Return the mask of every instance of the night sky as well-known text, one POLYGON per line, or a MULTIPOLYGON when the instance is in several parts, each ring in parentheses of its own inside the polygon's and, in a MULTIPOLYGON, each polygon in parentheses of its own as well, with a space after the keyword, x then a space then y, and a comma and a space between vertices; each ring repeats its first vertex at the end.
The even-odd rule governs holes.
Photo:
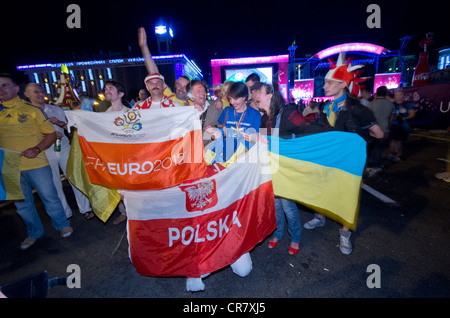
POLYGON ((92 60, 92 54, 119 52, 124 57, 137 57, 141 55, 137 40, 137 27, 146 27, 150 49, 154 55, 158 55, 156 39, 152 29, 159 21, 163 21, 174 29, 173 53, 184 53, 198 65, 206 76, 210 73, 210 59, 218 58, 288 54, 288 48, 295 39, 298 46, 295 57, 300 58, 308 54, 312 55, 330 46, 348 42, 367 42, 383 46, 391 50, 399 50, 401 38, 408 35, 413 37, 406 50, 406 54, 418 54, 420 50, 418 43, 429 32, 433 32, 435 43, 430 49, 431 58, 437 55, 437 49, 450 45, 450 33, 448 11, 444 1, 428 0, 420 4, 416 1, 377 1, 292 1, 246 0, 204 1, 102 1, 84 1, 72 0, 55 2, 45 1, 7 1, 2 2, 0 26, 2 46, 0 72, 15 72, 16 65, 92 60), (81 29, 69 29, 65 23, 69 15, 66 10, 70 3, 77 3, 81 9, 81 29), (372 3, 379 4, 381 11, 381 28, 368 29, 366 21, 371 13, 366 12, 367 6, 372 3))

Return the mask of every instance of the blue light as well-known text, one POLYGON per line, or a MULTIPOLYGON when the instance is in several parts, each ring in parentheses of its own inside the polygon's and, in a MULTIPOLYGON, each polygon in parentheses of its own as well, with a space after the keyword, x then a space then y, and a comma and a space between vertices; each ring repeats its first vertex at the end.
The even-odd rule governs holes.
POLYGON ((159 25, 161 26, 155 26, 155 34, 159 35, 163 35, 167 33, 167 27, 165 26, 159 25))
POLYGON ((112 64, 117 63, 123 63, 124 61, 124 59, 111 59, 113 60, 108 60, 108 63, 112 64))
POLYGON ((47 83, 45 83, 45 86, 47 94, 51 94, 49 84, 47 83))
MULTIPOLYGON (((40 68, 61 68, 61 65, 64 64, 68 67, 73 66, 83 66, 106 65, 115 64, 130 63, 134 63, 145 62, 145 58, 141 57, 134 58, 115 59, 107 60, 103 60, 83 61, 62 63, 50 64, 38 64, 17 66, 16 68, 19 70, 26 70, 40 68)), ((166 55, 152 56, 153 60, 158 60, 183 59, 196 71, 203 77, 200 69, 195 63, 195 62, 189 59, 183 54, 173 54, 171 55, 166 55)), ((90 80, 93 80, 92 70, 88 70, 90 76, 90 80)), ((109 72, 107 76, 110 76, 109 72)), ((54 75, 52 74, 54 81, 54 75)))
POLYGON ((126 61, 131 63, 132 62, 144 62, 145 60, 145 58, 139 57, 137 58, 132 58, 126 59, 126 61))
POLYGON ((93 65, 104 64, 106 63, 105 60, 96 60, 92 61, 88 61, 76 62, 76 64, 77 66, 82 65, 93 65))
POLYGON ((108 76, 109 79, 113 79, 112 78, 111 68, 107 68, 107 72, 108 76))

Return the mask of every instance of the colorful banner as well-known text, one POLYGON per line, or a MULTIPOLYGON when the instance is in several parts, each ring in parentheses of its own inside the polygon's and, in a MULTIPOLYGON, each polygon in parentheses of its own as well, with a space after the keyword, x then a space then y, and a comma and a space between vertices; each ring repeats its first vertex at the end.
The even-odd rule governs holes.
POLYGON ((203 159, 203 145, 201 123, 199 117, 200 113, 194 107, 176 107, 170 108, 145 110, 131 109, 125 113, 113 112, 106 112, 98 113, 78 110, 66 112, 69 124, 78 128, 78 137, 90 182, 112 188, 138 190, 151 190, 172 187, 189 179, 200 177, 205 174, 206 165, 203 159))
POLYGON ((21 157, 19 153, 14 152, 0 149, 0 169, 1 173, 0 186, 0 201, 7 200, 20 200, 24 199, 24 197, 20 185, 20 179, 21 157))
POLYGON ((362 180, 362 175, 366 159, 366 143, 359 135, 352 133, 332 131, 291 139, 285 139, 269 136, 271 166, 273 185, 275 195, 299 202, 353 230, 356 228, 356 224, 359 205, 360 188, 362 180))
POLYGON ((123 195, 128 217, 128 229, 129 251, 131 261, 141 275, 156 276, 184 276, 195 277, 218 270, 234 262, 243 254, 249 251, 257 244, 266 238, 276 227, 274 197, 267 154, 267 145, 262 145, 261 149, 255 146, 242 156, 238 158, 236 162, 225 169, 216 165, 208 166, 208 175, 199 179, 188 181, 176 187, 154 191, 120 191, 123 195))

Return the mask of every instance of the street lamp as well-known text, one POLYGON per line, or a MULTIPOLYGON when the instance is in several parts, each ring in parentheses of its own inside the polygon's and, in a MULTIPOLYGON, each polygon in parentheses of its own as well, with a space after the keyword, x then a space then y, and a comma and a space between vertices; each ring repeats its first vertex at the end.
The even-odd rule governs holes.
POLYGON ((171 49, 173 34, 173 30, 169 27, 165 25, 156 25, 155 28, 155 34, 157 38, 157 41, 159 54, 167 54, 171 53, 171 49))

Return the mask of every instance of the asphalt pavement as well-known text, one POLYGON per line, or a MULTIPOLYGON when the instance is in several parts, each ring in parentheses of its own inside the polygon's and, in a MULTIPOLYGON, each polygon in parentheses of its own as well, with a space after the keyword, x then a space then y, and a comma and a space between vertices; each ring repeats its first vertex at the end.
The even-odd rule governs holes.
MULTIPOLYGON (((26 236, 25 226, 15 211, 14 204, 3 205, 0 211, 0 286, 45 270, 49 278, 69 276, 72 272, 69 265, 78 265, 80 270, 80 285, 70 288, 64 285, 55 286, 48 290, 47 298, 138 298, 177 299, 182 302, 176 310, 181 310, 180 306, 205 299, 238 300, 316 298, 350 299, 357 298, 449 298, 450 291, 450 184, 436 178, 435 173, 444 171, 450 133, 442 131, 434 132, 419 131, 405 144, 405 159, 401 162, 384 161, 385 169, 378 175, 372 178, 364 177, 364 184, 396 202, 386 203, 364 189, 361 194, 357 230, 352 233, 353 251, 350 255, 341 254, 339 247, 339 224, 329 220, 324 227, 311 230, 303 229, 300 253, 293 256, 288 254, 289 240, 287 232, 275 249, 267 249, 268 237, 251 251, 253 270, 246 278, 237 277, 228 266, 212 274, 203 280, 206 286, 205 291, 196 293, 186 292, 186 279, 182 277, 163 278, 142 276, 138 274, 129 259, 125 221, 117 226, 112 223, 113 219, 119 215, 117 210, 105 224, 100 219, 85 220, 78 211, 69 185, 65 182, 65 189, 74 213, 70 220, 75 233, 64 240, 53 227, 37 195, 36 204, 45 228, 45 235, 30 250, 20 251, 19 244, 26 236)), ((303 224, 313 217, 313 212, 301 206, 300 216, 303 224)))

